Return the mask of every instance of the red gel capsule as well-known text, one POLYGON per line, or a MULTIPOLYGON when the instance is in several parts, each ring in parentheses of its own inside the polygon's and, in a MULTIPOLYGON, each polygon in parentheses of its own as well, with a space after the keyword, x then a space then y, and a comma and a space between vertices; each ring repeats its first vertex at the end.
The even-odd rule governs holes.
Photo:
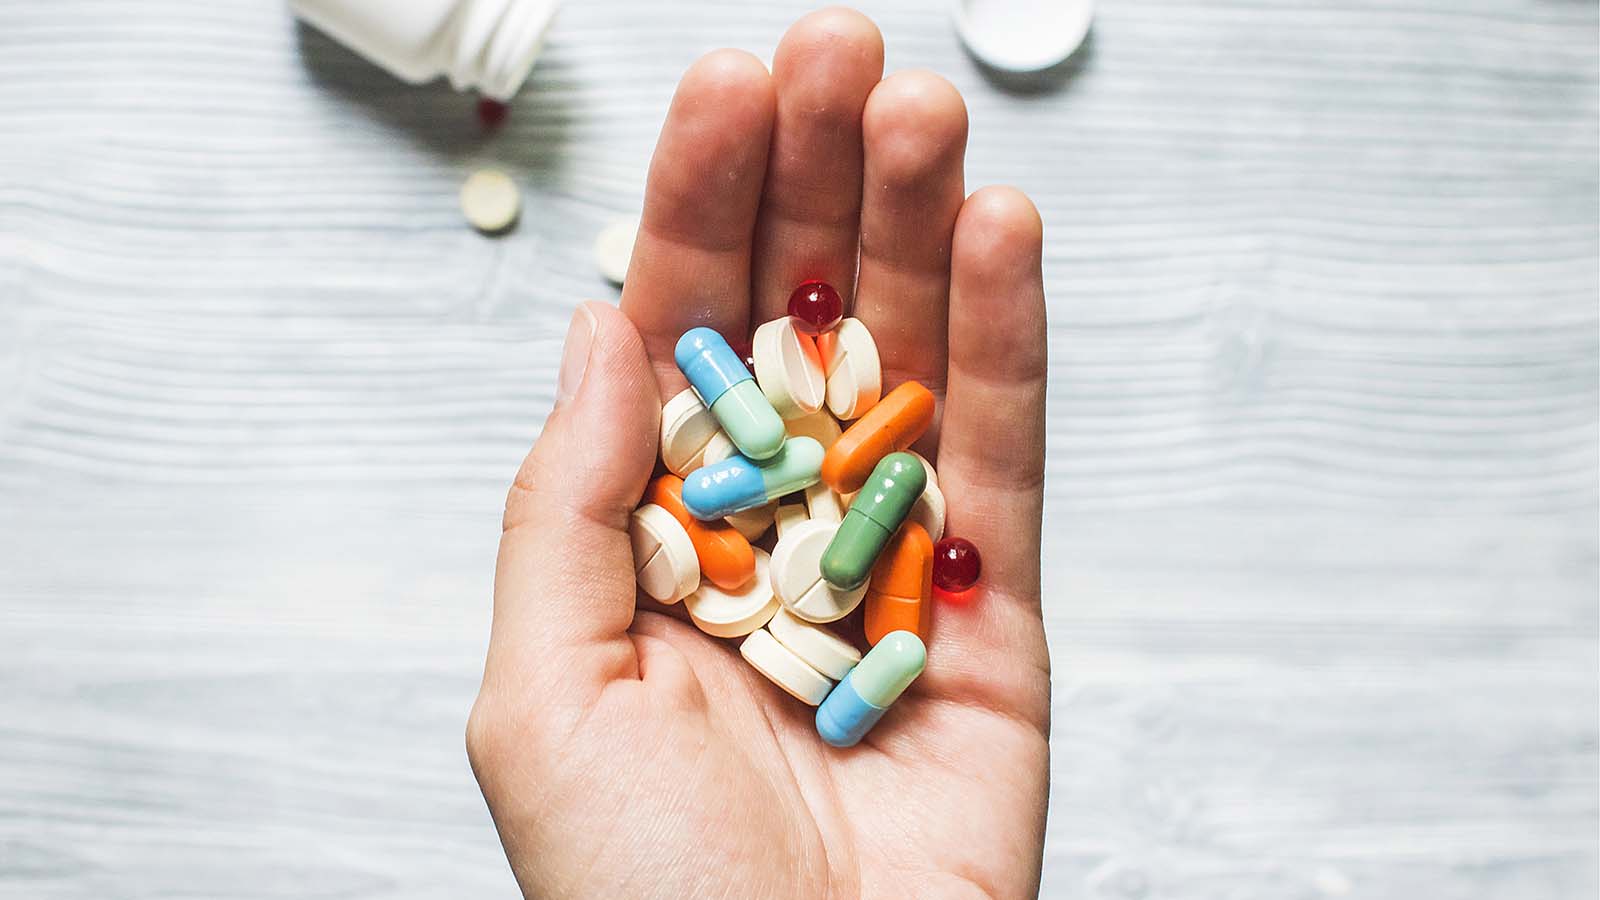
POLYGON ((504 103, 487 98, 483 98, 478 101, 476 110, 478 119, 483 128, 487 130, 493 130, 499 127, 507 117, 509 110, 508 106, 504 103))
POLYGON ((936 542, 932 578, 934 585, 942 591, 949 593, 961 593, 971 588, 979 578, 981 571, 981 557, 976 547, 968 540, 958 537, 948 537, 936 542))
POLYGON ((801 284, 790 296, 787 308, 788 314, 798 320, 798 329, 813 336, 832 330, 842 321, 844 309, 843 301, 838 292, 829 284, 820 280, 812 279, 801 284))

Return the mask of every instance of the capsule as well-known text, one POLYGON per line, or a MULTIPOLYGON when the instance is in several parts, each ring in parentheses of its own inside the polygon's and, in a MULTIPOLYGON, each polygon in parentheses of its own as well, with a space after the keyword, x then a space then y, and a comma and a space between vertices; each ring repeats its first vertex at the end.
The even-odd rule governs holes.
POLYGON ((769 459, 778 453, 786 438, 784 424, 743 362, 719 333, 707 327, 696 327, 684 333, 675 347, 675 361, 695 392, 742 454, 750 460, 759 462, 769 459))
POLYGON ((787 440, 776 455, 759 466, 742 455, 736 455, 692 472, 686 480, 682 492, 683 504, 695 518, 710 521, 763 505, 784 495, 802 490, 818 481, 823 451, 817 440, 806 437, 795 437, 787 440))
POLYGON ((839 494, 849 494, 859 489, 880 460, 890 453, 908 448, 925 432, 932 422, 936 405, 933 394, 918 382, 908 381, 893 390, 851 425, 828 450, 822 468, 822 479, 839 494))
POLYGON ((874 565, 865 599, 864 631, 868 645, 875 645, 887 634, 896 631, 909 631, 927 640, 935 545, 926 529, 917 522, 908 520, 899 529, 874 565))
POLYGON ((820 560, 821 574, 828 583, 841 590, 853 590, 866 581, 881 552, 904 521, 926 485, 926 473, 918 459, 910 453, 896 452, 882 458, 860 490, 820 560))
POLYGON ((717 587, 730 591, 736 590, 748 582, 755 572, 755 554, 748 540, 731 525, 723 521, 701 522, 691 515, 682 499, 683 479, 666 473, 652 481, 647 489, 643 502, 660 506, 682 525, 694 547, 702 574, 717 587))
POLYGON ((874 727, 888 709, 923 671, 926 661, 926 649, 921 639, 908 631, 896 631, 884 636, 830 692, 818 708, 815 720, 818 733, 826 743, 840 748, 854 746, 874 727))

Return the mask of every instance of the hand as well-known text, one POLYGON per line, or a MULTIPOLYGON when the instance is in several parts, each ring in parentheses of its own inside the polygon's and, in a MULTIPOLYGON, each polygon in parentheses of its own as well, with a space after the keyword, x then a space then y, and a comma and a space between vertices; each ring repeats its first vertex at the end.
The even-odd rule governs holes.
POLYGON ((964 197, 965 107, 953 86, 925 71, 881 77, 883 46, 874 24, 856 12, 830 8, 803 18, 781 40, 771 74, 749 54, 721 50, 699 60, 681 79, 651 165, 642 223, 619 310, 596 303, 579 308, 567 337, 555 408, 509 493, 497 568, 493 628, 482 688, 467 728, 468 751, 518 882, 528 896, 620 898, 1020 897, 1038 892, 1048 783, 1049 663, 1040 613, 1039 572, 1046 362, 1040 218, 1017 190, 995 187, 964 197), (941 421, 917 447, 936 460, 951 533, 971 538, 984 554, 983 580, 971 603, 936 602, 926 671, 861 745, 837 751, 816 736, 812 709, 787 696, 742 661, 735 642, 714 639, 670 615, 638 609, 627 525, 654 466, 661 400, 685 386, 671 355, 679 334, 706 323, 735 340, 783 312, 790 290, 808 276, 837 286, 878 339, 886 388, 917 379, 941 397, 941 421))

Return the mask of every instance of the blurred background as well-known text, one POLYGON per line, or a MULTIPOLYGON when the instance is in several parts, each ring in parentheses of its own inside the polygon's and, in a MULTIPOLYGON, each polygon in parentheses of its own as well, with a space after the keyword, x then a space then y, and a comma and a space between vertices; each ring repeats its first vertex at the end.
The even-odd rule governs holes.
MULTIPOLYGON (((1593 0, 1104 0, 1087 45, 1044 85, 992 79, 964 52, 941 2, 867 0, 888 41, 888 68, 931 67, 963 89, 971 111, 968 187, 1006 181, 1030 191, 1044 213, 1052 349, 1044 604, 1055 664, 1053 780, 1043 895, 1075 899, 1593 898, 1600 838, 1597 461, 1600 456, 1600 16, 1593 0)), ((652 143, 678 74, 702 51, 731 44, 765 56, 805 2, 569 0, 502 128, 485 135, 470 94, 401 84, 270 0, 0 3, 0 895, 8 897, 513 897, 516 890, 463 754, 461 729, 481 671, 503 490, 552 402, 559 345, 577 299, 615 296, 590 259, 595 232, 638 207, 652 143), (490 240, 462 222, 456 191, 468 171, 503 167, 524 190, 521 226, 490 240)))

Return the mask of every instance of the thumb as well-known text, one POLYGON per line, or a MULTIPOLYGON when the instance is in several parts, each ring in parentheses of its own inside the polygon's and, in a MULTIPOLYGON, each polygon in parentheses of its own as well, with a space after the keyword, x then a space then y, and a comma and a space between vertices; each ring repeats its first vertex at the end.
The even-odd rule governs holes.
POLYGON ((592 302, 579 305, 568 331, 558 378, 557 400, 541 434, 518 473, 508 495, 496 571, 493 624, 484 681, 513 691, 534 690, 547 694, 558 686, 598 686, 609 679, 636 672, 637 661, 626 632, 633 615, 636 592, 628 523, 654 466, 661 405, 654 375, 642 342, 632 323, 615 307, 592 302))

